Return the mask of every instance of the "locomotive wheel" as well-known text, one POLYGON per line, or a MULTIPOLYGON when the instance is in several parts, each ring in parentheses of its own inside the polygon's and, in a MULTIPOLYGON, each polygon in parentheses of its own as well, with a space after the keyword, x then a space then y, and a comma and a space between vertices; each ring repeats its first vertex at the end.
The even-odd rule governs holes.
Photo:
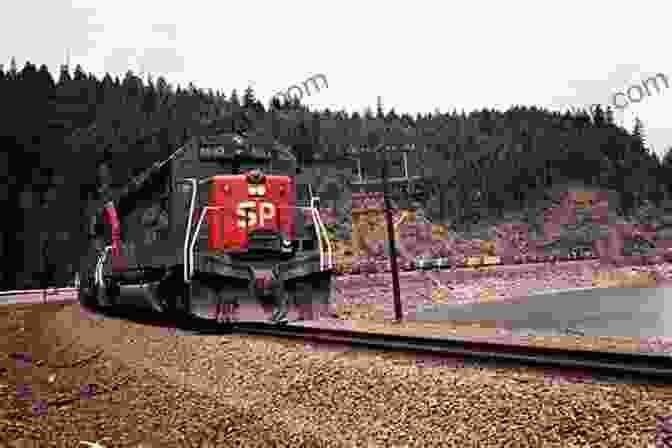
POLYGON ((98 289, 94 283, 94 278, 92 273, 84 271, 80 272, 80 280, 77 293, 78 297, 78 300, 82 306, 91 310, 100 310, 100 305, 98 302, 98 289))
POLYGON ((99 292, 94 280, 94 274, 97 258, 96 244, 94 242, 89 248, 88 252, 82 259, 79 275, 80 277, 79 286, 77 291, 78 299, 81 305, 92 310, 99 310, 101 307, 98 300, 99 296, 99 292))
POLYGON ((172 290, 167 297, 166 304, 166 309, 169 316, 174 319, 181 320, 188 318, 191 313, 191 309, 188 298, 189 291, 188 286, 182 283, 172 282, 170 284, 172 290))
POLYGON ((217 320, 229 323, 238 319, 238 313, 241 303, 241 299, 246 297, 249 292, 249 288, 236 287, 229 284, 222 284, 216 291, 216 312, 217 320))
POLYGON ((179 276, 179 273, 169 273, 164 278, 160 286, 160 295, 163 301, 167 315, 171 318, 178 320, 187 318, 191 311, 190 305, 188 300, 189 288, 182 280, 179 276))
POLYGON ((312 320, 314 316, 313 289, 312 285, 308 282, 304 281, 300 281, 295 283, 294 304, 298 312, 298 321, 312 320))
POLYGON ((200 318, 209 319, 219 321, 222 316, 222 297, 224 292, 225 286, 221 279, 217 279, 203 275, 196 275, 191 282, 191 291, 193 302, 193 314, 200 318))
POLYGON ((337 318, 336 310, 333 304, 335 287, 332 276, 321 273, 315 273, 309 277, 295 283, 294 298, 294 303, 297 308, 299 316, 297 320, 309 320, 318 319, 322 316, 332 318, 337 318))
POLYGON ((288 323, 288 319, 287 317, 288 313, 289 295, 284 288, 277 288, 273 296, 276 302, 275 308, 273 313, 271 317, 271 322, 282 325, 288 323))
POLYGON ((119 304, 120 287, 116 283, 109 279, 105 279, 104 282, 105 286, 104 290, 100 291, 99 290, 98 303, 102 303, 104 308, 111 308, 119 304))
POLYGON ((161 288, 162 291, 166 291, 163 301, 164 301, 166 313, 171 317, 177 317, 181 315, 185 312, 185 302, 186 288, 181 288, 173 283, 167 283, 164 288, 161 288))
POLYGON ((316 317, 319 318, 321 316, 332 318, 338 318, 334 305, 335 297, 335 283, 332 275, 324 273, 318 273, 312 284, 312 295, 313 307, 316 311, 316 317))

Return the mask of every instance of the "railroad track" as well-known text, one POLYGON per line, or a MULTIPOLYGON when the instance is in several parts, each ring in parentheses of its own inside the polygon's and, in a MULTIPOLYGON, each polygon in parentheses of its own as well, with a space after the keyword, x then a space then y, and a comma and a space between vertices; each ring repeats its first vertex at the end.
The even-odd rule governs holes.
POLYGON ((326 329, 292 324, 280 326, 261 322, 237 323, 231 324, 229 331, 238 334, 291 338, 320 343, 344 344, 373 350, 415 352, 455 357, 456 355, 467 360, 513 366, 521 366, 588 370, 593 373, 607 377, 639 381, 672 383, 672 356, 641 353, 620 353, 562 349, 456 339, 420 337, 359 332, 342 329, 326 329))
POLYGON ((204 335, 219 335, 232 334, 293 339, 316 344, 346 345, 358 350, 411 352, 463 359, 467 363, 486 366, 507 367, 528 367, 588 371, 594 376, 619 381, 642 381, 650 383, 672 383, 672 356, 665 354, 600 352, 584 350, 574 350, 471 340, 396 335, 359 332, 340 328, 319 328, 296 322, 280 325, 263 322, 244 322, 222 323, 196 317, 189 317, 178 323, 157 315, 152 311, 126 311, 120 310, 100 316, 134 320, 141 324, 175 327, 185 334, 204 335))
POLYGON ((517 367, 524 366, 542 368, 576 369, 590 372, 595 375, 619 380, 672 383, 672 356, 664 354, 599 352, 584 350, 574 350, 471 340, 380 334, 333 328, 318 328, 293 322, 283 326, 264 322, 235 322, 227 324, 191 316, 178 323, 150 311, 122 308, 111 312, 91 313, 102 318, 118 318, 156 326, 174 327, 188 334, 209 334, 213 335, 236 334, 297 339, 318 344, 335 344, 351 346, 357 349, 422 353, 461 358, 468 362, 506 367, 517 367))

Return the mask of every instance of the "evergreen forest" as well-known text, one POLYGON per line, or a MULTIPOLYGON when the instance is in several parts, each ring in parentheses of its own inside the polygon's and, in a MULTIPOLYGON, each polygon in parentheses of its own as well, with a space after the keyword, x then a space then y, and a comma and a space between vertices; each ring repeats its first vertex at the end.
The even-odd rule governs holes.
POLYGON ((45 65, 38 66, 28 62, 20 69, 13 58, 8 67, 0 67, 0 95, 6 106, 0 110, 0 168, 5 181, 0 183, 5 210, 0 248, 4 260, 1 287, 6 290, 34 286, 35 278, 44 266, 29 261, 45 245, 51 248, 50 263, 59 266, 60 284, 73 277, 72 265, 82 228, 83 201, 99 180, 97 168, 103 160, 113 160, 111 178, 122 182, 170 153, 193 136, 209 132, 214 124, 232 130, 242 126, 259 131, 290 147, 301 164, 342 159, 355 147, 373 147, 384 139, 401 140, 423 150, 422 174, 433 178, 455 197, 455 216, 466 216, 476 193, 486 207, 498 213, 521 206, 535 190, 574 180, 620 192, 623 215, 648 201, 658 206, 672 192, 672 149, 660 158, 646 146, 645 130, 639 120, 631 131, 616 125, 610 109, 562 113, 521 105, 505 111, 483 110, 411 115, 377 107, 358 114, 332 110, 311 111, 298 101, 282 102, 275 97, 268 105, 261 104, 252 88, 226 93, 192 85, 174 86, 162 77, 141 79, 129 70, 122 79, 107 74, 101 78, 86 73, 83 67, 62 67, 56 80, 45 65))

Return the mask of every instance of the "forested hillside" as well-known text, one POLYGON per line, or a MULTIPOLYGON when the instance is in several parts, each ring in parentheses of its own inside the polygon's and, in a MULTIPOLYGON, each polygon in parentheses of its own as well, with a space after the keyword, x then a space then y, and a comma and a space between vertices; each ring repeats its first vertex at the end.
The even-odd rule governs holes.
POLYGON ((385 141, 410 143, 421 153, 422 174, 436 179, 443 194, 450 196, 452 207, 448 212, 457 220, 468 219, 475 204, 499 214, 522 205, 540 189, 574 180, 620 192, 624 214, 650 199, 655 205, 668 196, 671 186, 672 152, 660 160, 646 148, 643 128, 639 123, 632 132, 615 126, 610 110, 561 114, 533 107, 520 106, 504 111, 487 110, 413 115, 370 110, 363 114, 335 111, 311 111, 297 102, 260 104, 251 88, 231 94, 189 86, 172 86, 161 77, 142 80, 129 71, 122 80, 106 74, 101 80, 80 68, 61 67, 57 81, 53 79, 47 67, 27 63, 20 70, 13 60, 9 67, 0 69, 0 94, 4 101, 0 123, 0 165, 5 182, 0 182, 6 210, 0 247, 3 257, 2 288, 9 289, 34 285, 42 266, 42 249, 46 241, 61 284, 71 279, 81 229, 82 199, 97 181, 97 165, 104 159, 112 160, 111 182, 120 182, 170 152, 191 136, 211 132, 213 124, 221 128, 248 127, 290 146, 305 166, 341 159, 354 147, 369 146, 385 141))

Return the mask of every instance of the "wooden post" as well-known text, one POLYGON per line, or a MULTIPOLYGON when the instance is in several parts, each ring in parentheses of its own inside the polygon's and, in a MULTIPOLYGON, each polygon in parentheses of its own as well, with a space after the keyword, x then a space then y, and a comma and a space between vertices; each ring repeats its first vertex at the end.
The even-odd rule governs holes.
POLYGON ((42 244, 41 251, 42 249, 42 278, 43 298, 43 303, 47 304, 47 295, 48 283, 51 276, 51 272, 49 256, 49 251, 48 240, 46 239, 41 242, 42 244))
POLYGON ((402 319, 402 310, 400 296, 400 290, 396 252, 394 229, 391 212, 391 207, 388 192, 388 159, 387 153, 385 151, 384 156, 382 182, 383 180, 383 190, 386 220, 389 245, 393 285, 395 320, 400 323, 402 319))

